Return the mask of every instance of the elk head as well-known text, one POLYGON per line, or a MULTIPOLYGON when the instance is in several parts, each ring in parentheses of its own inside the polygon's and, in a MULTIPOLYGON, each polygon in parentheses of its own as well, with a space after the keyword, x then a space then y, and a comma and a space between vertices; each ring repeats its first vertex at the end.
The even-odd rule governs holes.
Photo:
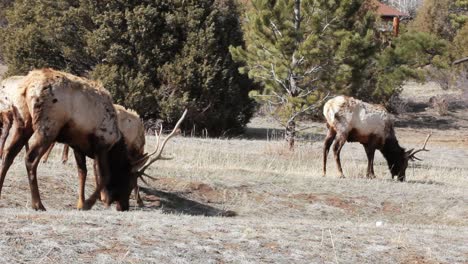
POLYGON ((140 159, 132 163, 132 172, 135 178, 135 179, 140 178, 146 185, 147 183, 143 177, 144 176, 149 178, 154 179, 154 178, 146 174, 145 172, 153 163, 162 158, 162 153, 167 142, 180 131, 179 128, 185 117, 187 113, 187 110, 185 110, 173 129, 169 135, 161 142, 162 126, 160 128, 158 132, 157 130, 155 134, 156 136, 156 147, 154 151, 149 154, 147 153, 140 159))
POLYGON ((399 162, 395 163, 393 167, 391 168, 392 178, 396 175, 397 176, 399 181, 404 181, 406 177, 405 173, 408 166, 409 161, 421 161, 423 160, 415 156, 418 153, 424 151, 429 151, 426 147, 428 141, 432 134, 432 131, 426 138, 422 147, 422 148, 415 150, 416 149, 411 149, 407 151, 404 151, 404 155, 401 157, 399 162))

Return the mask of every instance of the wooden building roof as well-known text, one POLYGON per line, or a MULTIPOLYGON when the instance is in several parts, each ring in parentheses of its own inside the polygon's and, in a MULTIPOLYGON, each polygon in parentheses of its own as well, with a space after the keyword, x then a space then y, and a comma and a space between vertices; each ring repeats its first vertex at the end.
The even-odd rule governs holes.
POLYGON ((408 16, 408 15, 392 7, 377 1, 378 2, 377 5, 378 5, 377 14, 378 14, 382 17, 397 17, 408 16))

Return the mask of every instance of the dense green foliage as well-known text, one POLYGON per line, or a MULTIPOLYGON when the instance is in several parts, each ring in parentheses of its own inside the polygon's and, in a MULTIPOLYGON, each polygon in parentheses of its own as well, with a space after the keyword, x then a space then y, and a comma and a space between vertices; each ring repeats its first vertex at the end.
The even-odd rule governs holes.
POLYGON ((425 33, 409 32, 393 39, 391 46, 381 40, 377 31, 377 19, 375 2, 366 0, 344 0, 338 1, 316 0, 252 0, 252 7, 247 9, 243 26, 247 46, 230 48, 234 58, 247 64, 239 70, 249 73, 249 76, 264 84, 265 89, 260 93, 251 93, 258 101, 271 105, 272 113, 286 127, 286 138, 289 142, 294 136, 295 121, 301 114, 318 112, 325 95, 346 94, 368 101, 386 104, 392 96, 398 94, 403 83, 410 78, 423 79, 424 75, 422 67, 437 62, 446 51, 446 43, 425 33))
MULTIPOLYGON (((468 78, 467 64, 463 64, 454 68, 449 67, 451 61, 468 56, 467 42, 468 36, 468 1, 464 0, 426 0, 418 12, 416 18, 410 25, 410 30, 416 32, 423 32, 441 40, 446 40, 447 50, 438 60, 446 67, 441 69, 437 69, 431 72, 435 80, 440 82, 446 89, 459 81, 460 78, 468 78)), ((466 80, 461 82, 466 83, 466 80)))
POLYGON ((246 12, 244 27, 246 46, 232 47, 231 52, 236 60, 246 62, 246 66, 241 68, 241 72, 248 72, 249 76, 263 83, 266 88, 259 94, 252 94, 259 101, 268 103, 274 106, 274 113, 286 128, 286 136, 292 148, 295 129, 295 121, 301 114, 317 110, 320 101, 328 93, 338 92, 351 94, 371 84, 363 81, 371 77, 365 69, 369 67, 376 50, 373 30, 375 19, 374 15, 370 12, 370 7, 361 0, 328 1, 324 0, 280 0, 276 1, 262 0, 253 0, 253 7, 246 12))
POLYGON ((151 0, 137 1, 115 0, 96 1, 86 0, 41 0, 35 1, 17 0, 7 15, 8 26, 1 31, 0 44, 5 60, 9 67, 9 74, 24 74, 32 68, 51 67, 81 75, 90 76, 101 81, 113 94, 115 102, 136 110, 145 118, 159 118, 174 123, 185 107, 189 109, 189 115, 184 127, 195 132, 206 131, 213 136, 240 132, 253 113, 254 104, 247 94, 256 86, 246 75, 238 72, 239 63, 233 62, 228 49, 230 45, 244 45, 236 6, 233 0, 170 1, 166 0, 151 0))
POLYGON ((457 35, 458 31, 468 20, 468 1, 464 0, 426 0, 418 11, 415 19, 411 24, 411 28, 417 31, 422 32, 430 33, 451 41, 457 35))
POLYGON ((421 81, 425 80, 427 73, 425 66, 431 65, 437 68, 443 69, 449 66, 446 57, 448 51, 447 42, 433 35, 422 32, 409 31, 403 34, 394 40, 394 44, 390 47, 385 48, 378 56, 375 74, 378 76, 375 93, 380 93, 387 94, 391 92, 398 94, 403 83, 410 78, 421 81))

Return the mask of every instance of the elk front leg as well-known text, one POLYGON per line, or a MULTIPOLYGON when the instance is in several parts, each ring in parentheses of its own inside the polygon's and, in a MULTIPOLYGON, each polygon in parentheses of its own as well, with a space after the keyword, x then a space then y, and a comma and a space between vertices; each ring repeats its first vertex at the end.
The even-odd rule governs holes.
POLYGON ((139 207, 144 207, 144 205, 143 201, 140 196, 139 191, 139 187, 137 184, 134 189, 135 198, 139 207))
POLYGON ((333 146, 334 155, 337 166, 340 176, 340 178, 345 178, 345 176, 344 176, 341 164, 340 155, 341 150, 346 141, 346 138, 348 137, 341 135, 343 136, 338 137, 333 146))
POLYGON ((78 196, 77 209, 84 210, 89 210, 90 206, 85 202, 85 185, 87 174, 86 161, 86 157, 82 152, 75 150, 74 151, 75 160, 76 162, 78 171, 79 181, 79 191, 78 196))
POLYGON ((46 163, 48 159, 50 154, 52 151, 55 145, 55 143, 52 143, 49 148, 44 155, 43 162, 44 163, 46 163))
POLYGON ((64 145, 62 155, 62 163, 64 164, 68 161, 69 145, 65 144, 64 145))
MULTIPOLYGON (((96 160, 94 160, 93 164, 93 168, 95 177, 96 189, 100 182, 100 177, 98 165, 96 160)), ((100 196, 100 200, 103 201, 105 200, 105 194, 102 188, 101 187, 100 196)))
POLYGON ((328 132, 324 142, 323 157, 323 176, 326 176, 326 167, 329 150, 336 136, 336 132, 332 129, 334 128, 329 127, 328 130, 328 132))
POLYGON ((107 205, 109 204, 108 201, 110 200, 105 192, 103 192, 103 188, 107 181, 109 173, 108 168, 107 154, 101 150, 99 153, 95 155, 94 162, 94 169, 96 181, 96 189, 88 200, 86 200, 86 203, 92 206, 96 201, 100 197, 103 202, 107 205))
POLYGON ((41 210, 45 211, 45 207, 42 204, 39 192, 37 180, 37 167, 39 163, 41 158, 48 149, 52 142, 50 139, 52 137, 47 137, 38 131, 35 131, 31 139, 31 144, 29 150, 26 155, 25 160, 28 176, 29 183, 31 191, 32 204, 32 208, 36 210, 41 210))
POLYGON ((364 146, 366 153, 368 161, 368 166, 366 176, 368 178, 375 178, 374 170, 373 166, 375 153, 375 147, 371 144, 364 146))

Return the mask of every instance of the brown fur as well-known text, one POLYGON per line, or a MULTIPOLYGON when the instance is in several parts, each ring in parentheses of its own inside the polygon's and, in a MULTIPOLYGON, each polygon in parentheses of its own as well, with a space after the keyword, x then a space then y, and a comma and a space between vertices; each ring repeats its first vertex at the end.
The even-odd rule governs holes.
POLYGON ((323 175, 326 175, 326 167, 328 152, 334 141, 333 150, 340 177, 344 177, 341 164, 340 153, 343 146, 346 142, 360 142, 364 147, 368 159, 367 178, 375 178, 373 166, 375 150, 380 150, 386 159, 393 178, 396 174, 399 180, 405 180, 405 172, 408 162, 408 156, 404 149, 400 147, 396 138, 393 126, 393 121, 383 106, 369 104, 353 98, 344 96, 339 96, 329 100, 324 107, 324 116, 326 116, 328 132, 324 142, 323 159, 323 175))
MULTIPOLYGON (((126 109, 120 105, 114 104, 114 107, 117 113, 119 130, 121 131, 128 149, 129 158, 131 162, 136 161, 140 159, 144 156, 145 134, 143 123, 139 116, 135 111, 130 109, 126 109)), ((134 190, 135 192, 135 198, 139 206, 143 206, 143 202, 139 194, 139 189, 137 185, 134 190)), ((68 145, 64 145, 62 156, 62 162, 65 163, 68 159, 68 145)), ((50 147, 44 156, 43 162, 46 162, 53 148, 55 143, 50 146, 50 147)), ((95 170, 95 177, 98 182, 98 176, 95 170)))
MULTIPOLYGON (((12 128, 13 133, 11 139, 5 147, 5 159, 2 165, 0 175, 0 191, 7 171, 13 160, 21 148, 30 139, 30 148, 26 155, 26 164, 31 191, 33 209, 45 210, 41 202, 37 182, 37 166, 42 156, 53 142, 57 141, 69 144, 74 150, 79 169, 79 174, 83 175, 83 169, 80 162, 81 156, 86 155, 96 160, 100 181, 95 191, 89 200, 84 201, 84 190, 80 192, 79 208, 88 209, 93 205, 102 188, 107 195, 106 200, 107 205, 116 200, 118 209, 128 210, 128 196, 133 184, 126 146, 118 128, 118 122, 109 92, 98 83, 65 73, 48 69, 31 71, 25 78, 18 90, 19 100, 15 103, 14 120, 12 128)), ((84 179, 80 175, 80 186, 84 185, 84 179)))

